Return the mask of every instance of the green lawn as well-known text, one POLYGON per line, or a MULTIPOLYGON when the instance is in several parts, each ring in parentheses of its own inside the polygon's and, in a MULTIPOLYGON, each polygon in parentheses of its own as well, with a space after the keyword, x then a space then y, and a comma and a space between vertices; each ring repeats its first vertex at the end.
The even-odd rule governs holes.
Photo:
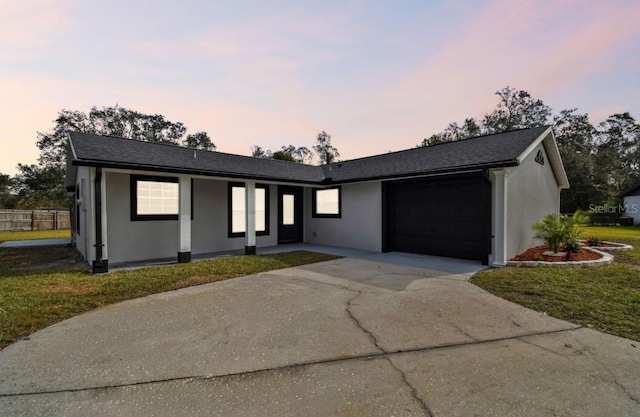
POLYGON ((584 237, 596 237, 601 239, 627 243, 634 246, 633 250, 614 253, 615 261, 612 265, 588 268, 523 268, 509 267, 484 271, 473 276, 472 282, 494 294, 511 301, 558 318, 608 333, 640 341, 640 227, 605 226, 607 227, 585 227, 584 237))
MULTIPOLYGON (((60 253, 71 248, 34 248, 14 249, 0 249, 0 349, 34 331, 65 319, 101 306, 160 292, 283 268, 334 259, 333 256, 307 252, 295 252, 270 255, 222 258, 192 263, 117 272, 103 275, 92 275, 87 268, 69 270, 64 268, 29 269, 29 263, 46 263, 67 257, 72 266, 73 255, 60 253)), ((616 262, 612 265, 593 268, 516 268, 510 267, 479 272, 472 279, 473 283, 501 297, 549 315, 602 331, 640 341, 640 227, 612 227, 586 227, 585 236, 628 243, 634 246, 633 250, 615 254, 616 262)), ((46 232, 48 238, 68 236, 54 234, 62 232, 46 232)), ((29 237, 43 232, 25 232, 29 237)), ((8 235, 15 236, 23 232, 15 232, 8 235)), ((7 240, 2 232, 0 240, 7 240)))
POLYGON ((27 231, 5 232, 0 232, 0 243, 7 241, 24 240, 47 239, 70 238, 70 230, 57 230, 35 231, 27 231))
POLYGON ((46 249, 31 248, 11 249, 0 249, 0 349, 35 331, 60 321, 101 306, 161 292, 289 267, 335 259, 335 256, 301 251, 269 255, 228 257, 189 263, 116 272, 100 275, 92 275, 88 268, 70 270, 34 269, 17 269, 14 260, 16 251, 24 251, 42 259, 49 255, 46 249))
POLYGON ((633 246, 633 250, 615 253, 614 254, 617 263, 618 262, 640 266, 640 226, 596 226, 592 227, 585 227, 584 237, 596 237, 605 240, 627 243, 633 246))

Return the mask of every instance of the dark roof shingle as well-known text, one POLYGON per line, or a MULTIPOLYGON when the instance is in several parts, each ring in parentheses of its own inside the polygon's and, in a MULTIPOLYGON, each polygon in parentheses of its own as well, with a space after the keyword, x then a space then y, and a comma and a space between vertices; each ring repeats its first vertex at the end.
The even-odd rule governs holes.
POLYGON ((323 174, 320 167, 275 160, 271 160, 238 155, 191 149, 174 145, 153 143, 108 136, 71 132, 70 136, 77 165, 95 165, 137 169, 156 170, 167 172, 187 173, 214 176, 280 180, 286 180, 296 182, 318 182, 323 180, 323 174))
POLYGON ((70 132, 70 140, 74 153, 73 165, 90 165, 215 176, 269 180, 316 184, 327 183, 341 183, 471 169, 516 165, 518 157, 548 128, 540 127, 478 137, 460 141, 367 157, 321 166, 313 166, 283 161, 191 149, 173 145, 149 143, 136 140, 74 132, 70 132))
POLYGON ((515 165, 518 158, 547 128, 541 127, 478 137, 426 147, 417 148, 342 162, 325 167, 325 175, 332 178, 333 182, 343 182, 430 173, 445 172, 467 169, 505 165, 515 165))

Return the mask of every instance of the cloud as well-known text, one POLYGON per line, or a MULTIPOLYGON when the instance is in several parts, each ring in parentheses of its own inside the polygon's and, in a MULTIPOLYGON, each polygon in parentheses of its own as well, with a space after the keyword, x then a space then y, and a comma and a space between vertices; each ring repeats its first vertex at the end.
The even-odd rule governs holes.
POLYGON ((608 3, 591 3, 588 8, 583 2, 508 1, 494 1, 471 21, 460 23, 458 30, 452 32, 450 41, 443 45, 440 53, 427 58, 423 64, 391 86, 377 101, 395 103, 394 112, 405 114, 399 118, 407 121, 422 117, 425 122, 439 121, 440 125, 431 127, 434 132, 446 127, 442 120, 455 121, 470 115, 480 116, 495 106, 496 100, 492 92, 507 85, 526 90, 538 97, 563 86, 574 84, 590 75, 611 70, 610 57, 622 41, 638 35, 640 27, 632 22, 640 13, 640 3, 631 3, 623 7, 608 3))
POLYGON ((63 1, 45 0, 41 1, 0 1, 0 60, 6 63, 13 62, 19 62, 34 57, 45 48, 55 44, 56 37, 62 32, 68 20, 63 11, 67 2, 63 1))
MULTIPOLYGON (((507 85, 526 90, 549 105, 584 109, 610 109, 637 102, 637 95, 630 84, 637 81, 637 51, 640 26, 633 21, 640 13, 640 2, 568 2, 495 0, 476 4, 452 2, 416 6, 407 4, 401 7, 356 2, 334 7, 327 3, 278 6, 259 4, 246 5, 214 3, 155 7, 147 20, 140 21, 148 5, 132 1, 132 14, 112 24, 122 11, 124 4, 102 3, 100 7, 48 2, 0 2, 0 59, 7 63, 33 59, 34 65, 8 65, 0 70, 3 95, 0 99, 0 140, 14 147, 35 150, 35 132, 49 129, 59 109, 88 111, 91 106, 119 105, 147 113, 163 113, 169 120, 184 122, 192 131, 207 131, 221 151, 248 154, 250 144, 274 150, 282 145, 311 146, 319 130, 328 130, 344 159, 413 147, 422 139, 465 117, 480 116, 496 107, 495 91, 507 85), (619 87, 620 69, 627 71, 626 96, 603 93, 619 87), (597 79, 601 89, 591 88, 597 79)), ((17 157, 6 163, 0 154, 0 171, 25 159, 17 157)))

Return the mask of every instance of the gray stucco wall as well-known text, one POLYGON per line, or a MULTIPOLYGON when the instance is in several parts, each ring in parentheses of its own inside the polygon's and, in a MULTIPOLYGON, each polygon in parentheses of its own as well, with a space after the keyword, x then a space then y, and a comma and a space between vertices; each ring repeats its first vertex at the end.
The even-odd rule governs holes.
POLYGON ((168 221, 130 221, 130 178, 129 174, 106 172, 107 212, 107 231, 109 264, 130 261, 176 257, 179 245, 178 222, 174 220, 168 221))
POLYGON ((374 183, 352 184, 342 185, 342 218, 312 218, 311 189, 305 189, 305 242, 316 244, 345 247, 381 252, 382 244, 382 189, 380 181, 374 183))
MULTIPOLYGON (((198 254, 243 249, 245 245, 245 237, 228 238, 228 182, 202 179, 194 179, 194 218, 192 222, 192 254, 198 254)), ((269 216, 270 234, 266 236, 257 236, 256 243, 257 247, 272 246, 277 244, 277 187, 272 184, 269 188, 269 200, 270 212, 269 216)))
POLYGON ((546 215, 552 213, 558 214, 560 199, 560 190, 543 145, 541 143, 518 167, 511 169, 507 179, 507 251, 508 259, 535 245, 541 244, 540 240, 534 239, 534 233, 531 229, 532 225, 546 215), (543 166, 534 160, 539 149, 543 150, 545 162, 543 166))
POLYGON ((625 196, 624 199, 624 204, 625 208, 624 217, 632 217, 634 220, 634 225, 640 224, 640 196, 625 196))
MULTIPOLYGON (((130 174, 109 172, 106 176, 108 231, 107 231, 109 262, 112 263, 177 257, 179 244, 178 220, 151 221, 130 221, 130 174)), ((194 216, 191 226, 191 251, 193 255, 240 249, 245 247, 245 237, 228 238, 228 181, 195 179, 193 183, 193 192, 194 216)), ((277 202, 276 187, 272 185, 270 189, 270 235, 257 237, 257 246, 269 246, 277 244, 277 202)))

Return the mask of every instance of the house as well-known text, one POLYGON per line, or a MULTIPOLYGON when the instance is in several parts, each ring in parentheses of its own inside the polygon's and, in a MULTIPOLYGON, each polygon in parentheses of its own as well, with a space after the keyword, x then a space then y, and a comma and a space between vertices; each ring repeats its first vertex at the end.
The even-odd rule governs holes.
POLYGON ((96 273, 107 272, 109 264, 166 259, 189 262, 192 255, 243 249, 248 254, 256 253, 256 248, 298 242, 354 248, 382 252, 397 251, 468 259, 502 267, 509 258, 533 245, 534 239, 530 226, 545 215, 559 212, 560 190, 569 186, 552 129, 541 127, 509 132, 318 166, 199 150, 114 137, 69 132, 66 183, 68 191, 75 193, 74 243, 96 273))
POLYGON ((628 217, 633 219, 633 224, 636 225, 640 224, 640 183, 622 195, 623 201, 623 207, 624 211, 623 216, 628 217))

